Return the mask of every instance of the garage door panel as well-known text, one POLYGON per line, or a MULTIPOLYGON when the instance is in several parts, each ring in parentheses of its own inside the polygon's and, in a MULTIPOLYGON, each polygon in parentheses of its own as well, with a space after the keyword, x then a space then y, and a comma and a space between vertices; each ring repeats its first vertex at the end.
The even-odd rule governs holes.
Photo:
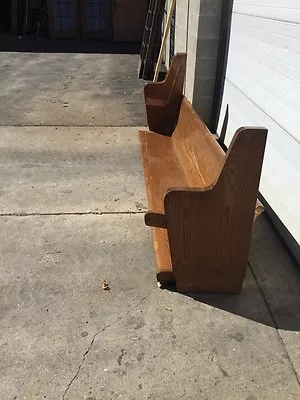
MULTIPOLYGON (((291 233, 295 235, 300 232, 297 224, 299 201, 299 197, 294 196, 298 189, 298 194, 300 194, 300 187, 295 189, 295 183, 299 182, 300 176, 299 169, 291 168, 291 158, 299 164, 299 159, 297 160, 297 155, 289 150, 291 145, 288 137, 284 137, 280 131, 280 128, 277 127, 278 135, 284 138, 281 148, 273 139, 268 138, 268 150, 266 153, 263 166, 263 172, 259 191, 264 192, 264 196, 268 196, 268 201, 270 205, 275 211, 277 213, 281 213, 282 220, 285 224, 289 224, 291 233), (282 181, 284 179, 286 184, 283 192, 282 181), (286 176, 287 167, 291 172, 286 176), (289 199, 288 208, 286 200, 287 196, 289 199), (273 176, 273 180, 269 180, 269 176, 273 176)), ((248 118, 241 114, 241 118, 237 118, 235 121, 231 121, 228 128, 234 133, 239 126, 243 125, 242 121, 248 120, 246 119, 248 118)), ((293 147, 299 151, 299 144, 294 144, 293 147)))
MULTIPOLYGON (((232 39, 231 44, 237 41, 241 42, 246 46, 252 49, 256 49, 257 51, 261 52, 274 59, 280 61, 289 66, 293 68, 298 69, 300 64, 300 54, 295 53, 290 51, 287 58, 287 53, 286 49, 279 48, 270 44, 260 41, 260 40, 243 35, 235 35, 232 39)), ((298 76, 299 79, 299 75, 298 76)))
POLYGON ((232 67, 227 77, 230 82, 235 85, 259 108, 264 112, 271 116, 276 123, 285 129, 288 134, 300 142, 300 117, 299 113, 300 107, 300 99, 285 91, 275 84, 276 80, 272 82, 266 79, 256 71, 250 70, 244 73, 248 64, 242 62, 241 58, 238 59, 232 67))
POLYGON ((229 111, 225 143, 229 144, 235 132, 240 126, 251 125, 268 127, 269 132, 260 188, 261 193, 296 240, 300 245, 300 0, 288 0, 284 2, 277 0, 234 0, 227 68, 218 130, 220 134, 227 106, 229 111))
POLYGON ((261 31, 275 34, 289 38, 299 39, 299 32, 300 28, 299 24, 289 23, 284 22, 276 20, 261 18, 255 16, 251 16, 240 14, 234 14, 233 18, 235 25, 237 22, 239 26, 248 27, 256 29, 261 31))
MULTIPOLYGON (((284 170, 287 166, 292 173, 285 177, 285 181, 290 181, 294 183, 291 187, 293 194, 295 185, 298 189, 298 193, 300 197, 300 144, 290 137, 284 134, 285 131, 279 126, 268 116, 260 110, 236 88, 227 80, 226 85, 225 98, 230 99, 231 103, 229 107, 229 121, 227 130, 226 143, 228 146, 237 128, 244 125, 268 126, 269 132, 266 155, 264 163, 264 173, 267 166, 270 171, 284 170), (277 153, 275 158, 269 156, 269 149, 273 155, 275 150, 277 153), (272 163, 268 163, 268 160, 272 160, 272 163), (276 162, 279 160, 283 161, 280 163, 276 162), (231 101, 234 97, 235 101, 231 101), (292 175, 294 179, 290 179, 292 175)), ((295 199, 299 205, 299 197, 295 199)), ((277 177, 272 174, 272 178, 277 177)))
POLYGON ((262 18, 277 20, 295 23, 300 23, 300 12, 298 0, 287 0, 283 1, 269 0, 264 0, 263 2, 260 0, 249 0, 245 1, 241 0, 234 1, 234 7, 233 9, 234 13, 244 14, 251 16, 256 16, 262 18))
POLYGON ((220 124, 220 130, 223 121, 227 103, 229 106, 229 119, 225 141, 228 146, 235 132, 240 126, 251 125, 268 127, 269 133, 260 187, 260 191, 281 220, 289 230, 296 240, 300 243, 300 226, 299 221, 300 189, 300 144, 292 138, 271 118, 266 113, 261 110, 236 87, 226 79, 224 94, 224 99, 221 113, 220 124))
MULTIPOLYGON (((298 111, 300 106, 300 84, 286 76, 283 73, 279 73, 261 63, 259 54, 254 58, 250 58, 248 49, 242 48, 232 51, 232 56, 229 64, 230 70, 227 76, 232 76, 233 80, 237 79, 238 74, 242 75, 248 81, 244 84, 248 83, 251 88, 250 80, 253 80, 257 87, 266 92, 266 95, 270 94, 271 96, 275 97, 274 101, 281 103, 288 104, 292 109, 296 111, 299 119, 298 111), (263 87, 259 86, 263 83, 263 87)), ((300 79, 297 75, 298 80, 300 79)))
MULTIPOLYGON (((229 110, 229 120, 226 135, 226 143, 228 146, 235 132, 240 126, 247 125, 265 126, 269 128, 268 145, 272 143, 273 147, 277 147, 288 160, 291 165, 291 169, 297 169, 300 175, 300 161, 299 142, 292 137, 286 134, 286 131, 276 123, 273 119, 260 109, 237 88, 230 81, 226 80, 224 95, 224 99, 220 121, 220 128, 224 119, 227 103, 229 110)), ((299 198, 299 206, 300 204, 300 196, 299 198)), ((298 184, 300 187, 300 182, 298 184)))
MULTIPOLYGON (((227 100, 230 101, 229 110, 229 121, 227 131, 226 139, 225 141, 228 146, 236 130, 241 126, 245 125, 268 126, 269 132, 268 141, 268 145, 271 144, 276 148, 280 149, 281 153, 294 167, 300 174, 300 157, 299 148, 300 144, 288 135, 286 135, 284 130, 272 119, 268 115, 262 111, 254 104, 238 89, 227 80, 224 95, 224 107, 227 100)), ((224 119, 225 106, 223 112, 223 117, 224 119)))
POLYGON ((300 55, 293 54, 297 57, 290 58, 286 61, 286 50, 279 51, 277 47, 275 52, 274 47, 256 40, 242 36, 237 35, 232 39, 231 44, 231 51, 238 51, 242 54, 247 55, 252 54, 251 60, 254 60, 265 66, 271 70, 275 71, 293 81, 298 84, 300 84, 300 78, 298 69, 300 68, 300 55))
MULTIPOLYGON (((262 23, 261 29, 248 25, 244 25, 241 21, 240 16, 235 16, 232 20, 232 29, 231 34, 233 38, 238 34, 251 38, 255 39, 261 42, 269 44, 277 48, 281 48, 285 50, 300 54, 300 38, 291 37, 288 28, 289 24, 280 23, 280 33, 276 33, 267 30, 267 25, 264 30, 262 23)), ((247 17, 250 19, 257 20, 259 19, 251 17, 247 17)), ((293 30, 291 34, 295 35, 295 30, 293 30)), ((275 25, 275 21, 272 21, 274 25, 275 25)))

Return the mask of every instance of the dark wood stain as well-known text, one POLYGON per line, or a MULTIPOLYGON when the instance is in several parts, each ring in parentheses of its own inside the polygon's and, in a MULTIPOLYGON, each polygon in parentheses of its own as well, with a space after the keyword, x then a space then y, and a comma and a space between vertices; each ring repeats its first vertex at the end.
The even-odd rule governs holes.
POLYGON ((144 91, 148 125, 150 131, 158 132, 165 135, 171 136, 176 126, 181 103, 183 96, 183 88, 185 79, 186 67, 186 61, 187 55, 184 53, 178 53, 173 59, 169 70, 165 80, 157 83, 150 83, 146 85, 144 91))

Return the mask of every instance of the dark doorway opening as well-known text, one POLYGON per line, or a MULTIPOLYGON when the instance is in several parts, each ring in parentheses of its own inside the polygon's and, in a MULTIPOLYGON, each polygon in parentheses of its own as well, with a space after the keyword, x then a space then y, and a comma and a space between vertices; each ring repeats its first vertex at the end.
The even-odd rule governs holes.
POLYGON ((1 0, 0 3, 0 32, 10 32, 11 28, 11 0, 1 0))
POLYGON ((49 25, 50 31, 50 36, 53 38, 71 38, 100 39, 111 40, 112 36, 112 0, 48 0, 49 25))

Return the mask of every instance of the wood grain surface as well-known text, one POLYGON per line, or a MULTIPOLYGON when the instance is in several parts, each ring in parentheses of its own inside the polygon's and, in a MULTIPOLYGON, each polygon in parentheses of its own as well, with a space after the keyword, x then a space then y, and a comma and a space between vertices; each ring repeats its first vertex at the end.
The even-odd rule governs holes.
POLYGON ((194 188, 172 189, 168 191, 164 200, 172 263, 178 291, 185 292, 193 291, 237 293, 241 290, 246 271, 254 213, 267 134, 267 130, 262 128, 241 128, 236 134, 226 155, 224 166, 216 182, 207 188, 194 188))
POLYGON ((173 132, 176 126, 181 103, 183 96, 183 88, 185 79, 186 67, 186 61, 187 55, 184 53, 179 53, 174 56, 166 78, 163 82, 150 83, 145 86, 144 91, 147 116, 148 124, 150 131, 158 132, 162 134, 170 136, 173 132))
MULTIPOLYGON (((264 209, 257 200, 257 196, 267 134, 266 128, 242 128, 238 130, 226 154, 185 97, 181 97, 180 108, 176 110, 176 128, 167 136, 159 124, 155 126, 156 131, 139 131, 149 211, 145 216, 145 224, 152 227, 158 279, 163 284, 176 280, 177 289, 182 292, 217 292, 238 293, 241 289, 246 270, 253 220, 264 209)), ((181 55, 175 57, 165 83, 147 85, 145 89, 146 104, 153 106, 150 117, 157 121, 168 118, 164 107, 172 97, 172 91, 177 79, 176 69, 181 62, 185 65, 186 59, 181 55)))

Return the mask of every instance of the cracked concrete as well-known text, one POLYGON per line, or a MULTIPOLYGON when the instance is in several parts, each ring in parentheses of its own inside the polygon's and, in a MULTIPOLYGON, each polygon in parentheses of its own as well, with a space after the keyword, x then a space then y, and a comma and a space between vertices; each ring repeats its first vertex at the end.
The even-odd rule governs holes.
MULTIPOLYGON (((106 330, 118 322, 122 318, 118 318, 117 320, 107 325, 101 330, 94 335, 85 353, 83 354, 81 363, 79 365, 76 373, 69 383, 66 389, 63 394, 62 398, 65 399, 66 393, 70 390, 71 386, 76 379, 78 378, 79 374, 87 356, 92 348, 96 338, 106 330)), ((148 298, 151 291, 150 291, 148 295, 147 295, 136 305, 128 310, 126 316, 130 314, 133 309, 138 307, 148 298)), ((119 356, 117 361, 119 366, 121 366, 122 360, 125 354, 123 348, 121 351, 121 355, 119 356)))
MULTIPOLYGON (((81 55, 68 61, 64 54, 50 58, 20 53, 5 53, 0 59, 0 68, 6 72, 0 75, 1 84, 8 86, 4 91, 6 105, 2 102, 0 108, 0 119, 9 124, 27 123, 24 127, 0 126, 0 241, 1 245, 0 268, 0 400, 46 400, 184 399, 269 400, 298 400, 300 396, 299 380, 300 366, 300 280, 299 272, 265 216, 261 216, 255 223, 248 271, 243 290, 240 296, 212 295, 185 295, 158 289, 156 285, 151 233, 143 221, 146 200, 136 127, 66 126, 33 126, 43 118, 45 110, 38 116, 39 100, 30 101, 22 111, 21 101, 9 86, 16 73, 24 101, 30 97, 24 86, 32 83, 36 74, 37 88, 46 79, 42 96, 47 99, 60 90, 55 82, 51 85, 47 75, 56 76, 52 70, 54 59, 59 72, 68 70, 71 62, 77 62, 76 88, 85 83, 88 92, 97 79, 99 60, 111 71, 107 77, 119 75, 118 84, 110 81, 112 97, 126 86, 126 76, 133 76, 138 57, 134 55, 111 57, 95 54, 81 55), (100 289, 103 278, 110 284, 110 292, 100 289), (80 77, 93 65, 93 77, 80 77), (23 64, 20 73, 16 71, 21 60, 23 64), (10 71, 6 67, 7 63, 14 66, 10 71), (43 70, 48 59, 49 66, 43 70)), ((95 98, 89 96, 87 109, 97 107, 103 121, 113 121, 114 126, 125 122, 123 111, 118 114, 103 103, 109 96, 95 98)), ((87 124, 86 114, 65 109, 66 116, 56 115, 57 110, 50 106, 47 111, 48 123, 87 124)), ((134 103, 126 117, 131 124, 140 119, 141 97, 134 97, 134 103)), ((140 92, 141 83, 131 79, 132 91, 140 92)), ((76 92, 69 92, 68 97, 76 96, 76 92)))
MULTIPOLYGON (((91 342, 88 347, 88 348, 84 354, 83 354, 81 363, 79 365, 76 373, 69 383, 66 389, 63 394, 62 398, 65 399, 65 397, 70 388, 73 383, 77 378, 79 374, 84 362, 85 362, 86 357, 91 349, 95 340, 97 336, 103 332, 113 324, 114 323, 111 323, 103 328, 102 330, 96 333, 93 337, 91 342)), ((119 356, 118 361, 120 357, 121 356, 119 356)))

